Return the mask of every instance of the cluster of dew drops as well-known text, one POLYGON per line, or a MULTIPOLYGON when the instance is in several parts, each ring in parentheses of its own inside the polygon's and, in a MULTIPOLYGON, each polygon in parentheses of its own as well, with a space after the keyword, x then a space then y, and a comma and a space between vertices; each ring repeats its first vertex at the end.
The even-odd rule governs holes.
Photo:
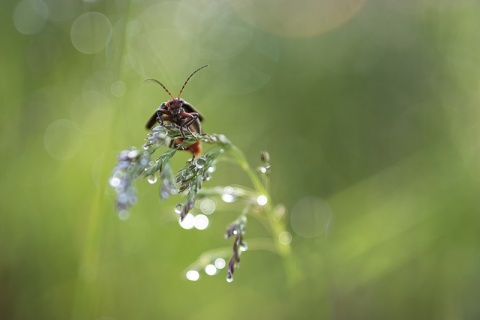
MULTIPOLYGON (((181 227, 188 230, 191 229, 204 230, 208 227, 209 223, 208 215, 212 214, 216 209, 216 205, 215 201, 209 198, 205 198, 200 201, 198 206, 201 212, 200 214, 196 214, 188 213, 182 221, 178 220, 181 227)), ((203 271, 206 275, 213 276, 217 274, 228 265, 223 257, 218 257, 203 267, 203 271)), ((221 198, 224 202, 229 203, 235 202, 237 198, 232 187, 228 186, 224 188, 221 198)), ((185 274, 186 279, 192 281, 196 281, 200 279, 202 269, 189 269, 185 274)), ((175 205, 174 210, 176 214, 180 214, 182 212, 183 204, 179 203, 175 205)), ((157 176, 153 175, 148 177, 148 183, 154 184, 158 181, 157 176)), ((201 168, 205 165, 204 162, 197 160, 204 160, 200 158, 196 160, 198 168, 201 168)), ((215 172, 215 167, 211 166, 207 171, 211 173, 215 172)), ((226 277, 228 282, 232 282, 234 278, 230 277, 226 277)), ((241 249, 242 251, 246 251, 246 247, 241 249)), ((261 203, 264 200, 260 200, 261 203)))
MULTIPOLYGON (((212 276, 216 275, 219 271, 220 270, 225 268, 226 267, 226 263, 225 259, 221 258, 216 258, 215 260, 205 266, 203 270, 207 275, 212 276)), ((195 281, 199 280, 200 276, 200 272, 199 271, 195 269, 191 269, 186 272, 185 277, 188 279, 186 280, 195 281)), ((233 282, 233 278, 227 278, 228 283, 229 282, 233 282)))

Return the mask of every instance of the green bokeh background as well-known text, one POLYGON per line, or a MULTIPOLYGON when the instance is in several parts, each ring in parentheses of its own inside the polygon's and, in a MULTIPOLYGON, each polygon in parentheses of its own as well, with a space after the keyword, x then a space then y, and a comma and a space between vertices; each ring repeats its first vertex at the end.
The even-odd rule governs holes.
MULTIPOLYGON (((478 1, 379 1, 329 1, 301 0, 293 7, 286 1, 174 1, 124 0, 104 1, 6 0, 0 4, 1 127, 0 232, 0 319, 465 319, 480 319, 480 201, 480 25, 478 1), (279 257, 267 251, 246 251, 233 283, 225 282, 225 272, 193 282, 184 279, 184 269, 204 251, 231 244, 223 238, 225 226, 237 216, 237 206, 216 210, 206 231, 181 229, 172 210, 178 199, 159 202, 157 188, 138 182, 139 201, 125 222, 116 217, 108 178, 120 150, 143 143, 145 121, 167 96, 157 85, 142 82, 146 78, 158 78, 175 94, 192 71, 207 63, 211 66, 195 75, 182 95, 205 115, 204 131, 224 134, 244 151, 252 165, 259 163, 259 151, 269 150, 272 160, 272 197, 308 229, 313 214, 298 203, 328 203, 332 218, 314 238, 291 226, 293 254, 302 277, 292 282, 279 257)), ((237 168, 226 164, 218 167, 209 185, 248 184, 248 180, 237 168)), ((264 237, 267 233, 252 219, 246 237, 264 237)), ((176 158, 178 167, 189 157, 183 153, 176 158)))

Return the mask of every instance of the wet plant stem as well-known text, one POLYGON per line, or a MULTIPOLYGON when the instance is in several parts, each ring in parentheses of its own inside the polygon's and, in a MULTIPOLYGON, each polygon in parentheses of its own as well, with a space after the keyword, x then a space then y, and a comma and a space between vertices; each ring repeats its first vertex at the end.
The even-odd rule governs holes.
POLYGON ((265 215, 268 222, 268 227, 272 237, 276 251, 282 258, 287 260, 291 258, 291 249, 289 244, 281 243, 280 240, 280 235, 287 230, 285 230, 285 224, 283 220, 276 216, 270 195, 267 189, 269 187, 263 184, 257 173, 250 166, 241 150, 232 144, 230 151, 233 157, 241 168, 249 177, 255 190, 259 195, 263 195, 267 197, 267 202, 264 208, 265 215))
POLYGON ((180 138, 181 133, 177 127, 173 125, 155 126, 148 135, 142 151, 133 147, 122 151, 118 157, 118 162, 113 171, 109 181, 117 194, 116 206, 120 218, 128 217, 128 210, 137 200, 134 183, 137 178, 148 178, 150 183, 160 177, 161 182, 160 191, 161 198, 165 199, 172 195, 183 193, 186 198, 185 203, 177 205, 176 209, 181 222, 188 215, 190 210, 194 208, 195 201, 200 198, 223 195, 245 199, 243 210, 237 219, 228 226, 225 237, 233 240, 233 246, 230 250, 222 248, 204 253, 191 267, 194 272, 201 270, 203 265, 211 264, 215 256, 224 257, 231 255, 228 265, 227 276, 227 282, 233 281, 233 275, 241 260, 241 252, 248 249, 244 236, 246 231, 247 215, 251 215, 260 221, 270 235, 270 241, 263 240, 259 242, 252 240, 251 247, 275 252, 283 259, 289 284, 299 279, 297 269, 291 251, 290 243, 291 235, 286 229, 286 221, 284 213, 275 206, 270 196, 269 183, 269 156, 267 152, 262 152, 261 157, 263 165, 257 169, 250 166, 243 152, 229 141, 224 135, 219 134, 197 136, 193 135, 180 138), (203 181, 210 180, 214 167, 214 163, 225 150, 225 156, 220 158, 225 161, 233 162, 241 168, 250 179, 253 189, 240 186, 236 187, 215 187, 202 189, 203 181), (204 154, 194 157, 182 168, 175 175, 172 171, 169 160, 175 155, 177 150, 183 150, 200 140, 212 145, 204 154), (156 160, 152 160, 153 153, 161 146, 172 146, 170 141, 177 141, 181 139, 173 148, 166 151, 156 160))

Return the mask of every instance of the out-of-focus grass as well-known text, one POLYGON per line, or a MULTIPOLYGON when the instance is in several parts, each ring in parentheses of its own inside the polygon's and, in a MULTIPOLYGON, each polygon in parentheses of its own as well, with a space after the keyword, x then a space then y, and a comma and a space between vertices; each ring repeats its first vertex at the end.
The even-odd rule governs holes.
MULTIPOLYGON (((5 1, 1 6, 2 49, 0 53, 1 80, 0 237, 0 319, 156 319, 252 318, 273 319, 478 319, 479 269, 479 95, 479 5, 473 1, 441 2, 426 1, 410 2, 365 1, 352 6, 354 14, 337 27, 312 36, 299 29, 286 37, 270 34, 268 27, 229 3, 210 1, 43 2, 30 0, 21 2, 5 1), (142 82, 146 78, 158 78, 175 94, 191 71, 208 62, 210 67, 191 80, 183 96, 205 115, 204 131, 225 134, 246 153, 251 163, 257 163, 259 151, 267 149, 272 157, 272 196, 302 223, 293 228, 293 252, 304 278, 292 286, 288 284, 280 258, 269 252, 246 251, 235 283, 227 284, 223 275, 187 282, 181 272, 205 250, 226 245, 223 227, 237 215, 224 209, 215 212, 206 231, 183 230, 177 224, 173 210, 176 200, 159 203, 156 187, 139 183, 139 201, 127 221, 120 221, 114 213, 113 195, 106 185, 118 151, 143 142, 145 121, 167 96, 160 88, 142 82), (97 53, 85 54, 80 51, 96 50, 103 33, 90 32, 81 36, 71 32, 77 18, 88 12, 102 12, 98 27, 108 29, 104 16, 111 25, 111 35, 97 53), (322 211, 303 212, 297 204, 305 198, 322 200, 331 214, 328 227, 315 238, 304 238, 320 220, 322 211)), ((217 168, 212 184, 249 183, 239 172, 225 163, 217 168)), ((262 236, 262 228, 251 220, 246 237, 262 236)), ((288 16, 297 16, 304 3, 288 16)), ((279 23, 274 13, 267 22, 279 23)))

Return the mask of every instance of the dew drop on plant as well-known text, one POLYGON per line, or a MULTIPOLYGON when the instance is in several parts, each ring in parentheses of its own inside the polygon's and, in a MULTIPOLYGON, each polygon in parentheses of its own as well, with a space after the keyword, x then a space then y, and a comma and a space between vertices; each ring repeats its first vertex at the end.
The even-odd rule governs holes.
POLYGON ((216 171, 216 167, 212 165, 212 166, 209 167, 207 171, 210 173, 212 173, 216 171))
POLYGON ((218 140, 222 143, 226 144, 230 142, 229 141, 225 136, 226 135, 221 134, 219 135, 218 136, 218 140))
POLYGON ((203 158, 198 158, 195 163, 196 167, 199 169, 203 168, 205 166, 206 162, 203 158))
POLYGON ((184 176, 183 178, 185 182, 186 181, 187 181, 193 178, 194 174, 191 172, 187 172, 184 176))
POLYGON ((240 245, 240 251, 243 251, 244 252, 248 250, 248 246, 246 242, 242 242, 240 245))
POLYGON ((184 218, 183 221, 180 221, 180 218, 179 220, 180 226, 185 229, 187 230, 192 229, 195 225, 195 218, 192 214, 188 213, 184 218))
POLYGON ((121 179, 117 177, 112 177, 110 180, 110 186, 115 188, 119 186, 121 182, 121 179))
POLYGON ((211 175, 208 171, 206 172, 205 173, 203 177, 203 180, 206 181, 210 181, 211 179, 211 175))
POLYGON ((263 206, 267 204, 268 200, 268 199, 265 195, 261 195, 257 197, 256 201, 258 205, 263 206))
POLYGON ((129 151, 127 150, 125 150, 121 152, 118 156, 119 161, 129 161, 128 154, 129 151))
POLYGON ((127 155, 129 157, 127 158, 133 159, 137 158, 139 154, 140 153, 136 150, 133 150, 129 151, 127 155))
POLYGON ((144 144, 143 147, 144 150, 148 150, 149 149, 149 145, 148 144, 144 144))
POLYGON ((267 171, 266 167, 262 166, 258 167, 257 169, 261 174, 265 174, 267 171))
POLYGON ((234 192, 233 188, 228 186, 224 188, 224 191, 221 197, 224 202, 230 203, 235 201, 236 200, 236 196, 233 194, 234 192))
POLYGON ((157 181, 157 176, 152 174, 153 175, 148 176, 147 181, 151 184, 155 184, 157 181))
POLYGON ((217 269, 215 265, 211 264, 208 264, 205 268, 205 273, 208 275, 212 276, 216 274, 217 273, 217 269))
POLYGON ((209 224, 209 220, 208 217, 202 214, 198 214, 200 215, 196 215, 194 219, 194 224, 195 228, 199 230, 203 230, 207 228, 209 224))
POLYGON ((117 203, 122 204, 127 204, 129 201, 130 200, 128 194, 124 193, 121 193, 117 195, 117 203))
MULTIPOLYGON (((167 190, 163 188, 162 189, 160 192, 160 196, 162 199, 166 199, 170 196, 170 192, 167 190)), ((176 210, 175 211, 176 213, 176 210)))
POLYGON ((222 200, 225 202, 230 203, 235 201, 236 199, 234 195, 228 194, 222 194, 222 200))
POLYGON ((222 258, 217 258, 214 263, 216 268, 219 269, 223 269, 226 265, 226 263, 224 259, 222 258))
POLYGON ((190 270, 186 272, 186 278, 191 281, 197 281, 200 277, 200 275, 198 271, 194 270, 190 270))
POLYGON ((230 283, 233 282, 233 277, 231 276, 227 276, 226 281, 230 283))
POLYGON ((180 214, 182 212, 183 204, 179 203, 175 205, 175 213, 180 214))
POLYGON ((222 200, 229 203, 234 202, 236 201, 234 200, 238 200, 237 199, 233 194, 224 194, 226 193, 222 194, 222 200))

